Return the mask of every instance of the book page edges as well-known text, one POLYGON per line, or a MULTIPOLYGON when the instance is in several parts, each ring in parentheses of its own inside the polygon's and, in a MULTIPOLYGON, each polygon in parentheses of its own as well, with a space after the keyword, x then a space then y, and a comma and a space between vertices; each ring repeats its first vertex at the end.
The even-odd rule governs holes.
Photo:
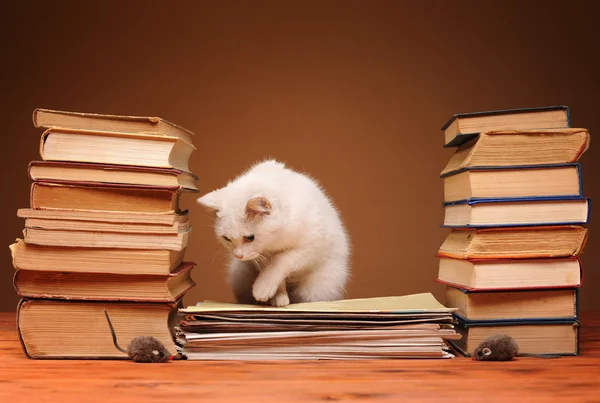
POLYGON ((44 161, 45 160, 43 156, 43 146, 48 136, 53 133, 62 133, 84 135, 91 135, 111 137, 117 137, 139 139, 144 140, 165 141, 175 143, 180 142, 194 151, 196 151, 196 147, 191 143, 181 138, 157 134, 132 133, 126 132, 91 130, 76 129, 57 127, 50 127, 43 132, 41 136, 40 147, 40 155, 44 161))

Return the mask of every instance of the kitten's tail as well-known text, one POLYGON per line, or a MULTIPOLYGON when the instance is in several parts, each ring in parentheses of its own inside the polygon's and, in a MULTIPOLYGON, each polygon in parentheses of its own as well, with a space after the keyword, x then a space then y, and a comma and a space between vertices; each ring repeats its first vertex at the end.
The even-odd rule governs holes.
POLYGON ((117 341, 117 337, 110 319, 106 309, 105 308, 104 311, 111 333, 114 345, 120 351, 124 353, 127 353, 127 351, 123 349, 119 346, 117 341))

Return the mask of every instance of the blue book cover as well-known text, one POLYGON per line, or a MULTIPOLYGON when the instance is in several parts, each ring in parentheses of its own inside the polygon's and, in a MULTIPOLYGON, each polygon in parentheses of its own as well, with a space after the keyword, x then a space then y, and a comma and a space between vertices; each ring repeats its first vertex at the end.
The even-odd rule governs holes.
MULTIPOLYGON (((556 196, 557 198, 562 197, 583 197, 583 187, 581 167, 579 163, 567 163, 565 164, 528 165, 514 166, 487 166, 483 167, 479 166, 463 168, 440 175, 442 179, 465 172, 472 171, 517 170, 528 170, 550 168, 571 167, 575 167, 577 172, 578 184, 578 193, 570 195, 556 196)), ((457 204, 472 201, 480 201, 493 200, 497 198, 482 198, 474 197, 472 198, 457 200, 450 202, 446 202, 446 204, 457 204)), ((523 199, 530 199, 537 196, 527 196, 523 199)))
POLYGON ((475 224, 468 223, 459 225, 452 225, 442 224, 441 228, 481 228, 504 227, 548 226, 571 225, 586 225, 589 221, 591 206, 591 199, 580 196, 562 196, 558 197, 548 196, 543 197, 502 198, 496 199, 465 200, 454 202, 442 202, 443 207, 461 205, 478 206, 482 206, 486 204, 504 204, 530 202, 532 203, 550 201, 585 201, 587 206, 586 216, 584 220, 563 221, 549 222, 535 222, 535 221, 524 223, 520 222, 504 223, 497 223, 475 224))

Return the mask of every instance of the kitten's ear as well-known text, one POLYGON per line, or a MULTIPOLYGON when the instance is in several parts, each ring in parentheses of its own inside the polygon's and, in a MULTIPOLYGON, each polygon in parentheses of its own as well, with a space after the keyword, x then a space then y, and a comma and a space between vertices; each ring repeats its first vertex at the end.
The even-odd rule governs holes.
POLYGON ((214 211, 218 211, 220 207, 220 194, 218 190, 210 192, 201 197, 197 199, 197 203, 202 205, 208 209, 214 211))
POLYGON ((256 197, 251 199, 247 202, 246 209, 246 215, 250 218, 254 218, 270 214, 272 210, 272 206, 268 199, 264 197, 256 197))

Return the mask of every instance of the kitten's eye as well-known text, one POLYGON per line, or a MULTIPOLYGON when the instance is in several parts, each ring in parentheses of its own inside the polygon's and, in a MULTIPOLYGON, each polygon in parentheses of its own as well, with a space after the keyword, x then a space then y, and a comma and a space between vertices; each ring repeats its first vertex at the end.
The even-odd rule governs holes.
POLYGON ((254 240, 255 236, 254 235, 250 235, 248 236, 244 236, 244 239, 248 242, 252 242, 254 240))
POLYGON ((478 357, 479 356, 483 356, 483 352, 481 350, 477 352, 478 357))
POLYGON ((483 350, 483 354, 486 356, 489 356, 490 355, 492 351, 488 348, 484 348, 483 350))
POLYGON ((224 239, 229 242, 231 242, 231 241, 228 237, 224 236, 223 235, 223 239, 224 239))

